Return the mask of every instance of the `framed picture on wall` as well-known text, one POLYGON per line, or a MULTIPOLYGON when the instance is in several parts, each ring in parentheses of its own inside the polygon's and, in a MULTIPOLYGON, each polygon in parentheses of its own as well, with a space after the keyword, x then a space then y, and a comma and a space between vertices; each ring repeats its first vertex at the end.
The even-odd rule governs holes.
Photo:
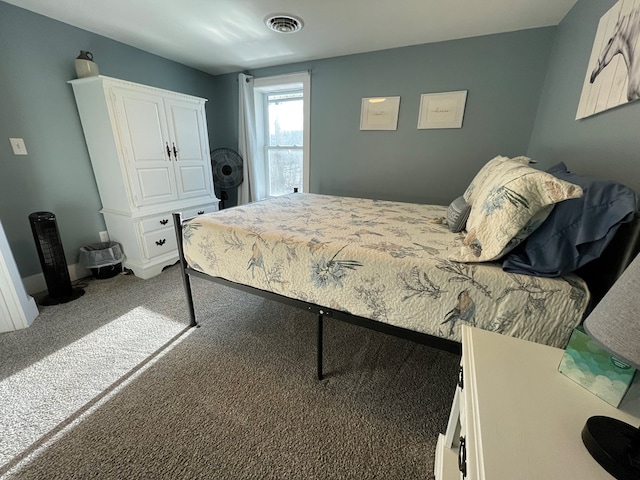
POLYGON ((421 95, 418 123, 417 129, 430 129, 461 128, 462 125, 467 94, 467 90, 458 91, 426 94, 421 95))
POLYGON ((595 36, 590 59, 587 67, 575 120, 582 119, 606 110, 640 99, 640 69, 632 67, 640 58, 640 43, 633 39, 637 39, 640 31, 640 4, 635 0, 620 0, 601 17, 595 36))
POLYGON ((361 108, 360 130, 397 130, 397 125, 400 101, 400 96, 393 96, 391 97, 377 97, 363 98, 361 108))

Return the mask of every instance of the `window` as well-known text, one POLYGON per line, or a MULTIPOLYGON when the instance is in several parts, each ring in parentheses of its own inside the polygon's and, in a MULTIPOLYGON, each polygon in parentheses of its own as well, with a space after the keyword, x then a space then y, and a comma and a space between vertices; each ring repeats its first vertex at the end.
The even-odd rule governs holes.
POLYGON ((264 95, 266 104, 265 111, 267 117, 264 122, 266 127, 264 148, 266 161, 265 170, 267 177, 267 191, 270 197, 294 192, 294 188, 302 189, 303 179, 303 133, 304 129, 303 116, 304 98, 301 90, 293 90, 284 92, 264 95))
POLYGON ((309 93, 310 87, 309 74, 305 73, 255 79, 254 84, 254 93, 256 112, 258 150, 260 151, 259 160, 264 163, 265 190, 268 196, 277 196, 290 193, 296 188, 304 193, 309 190, 308 170, 309 160, 309 147, 308 143, 309 133, 309 93))

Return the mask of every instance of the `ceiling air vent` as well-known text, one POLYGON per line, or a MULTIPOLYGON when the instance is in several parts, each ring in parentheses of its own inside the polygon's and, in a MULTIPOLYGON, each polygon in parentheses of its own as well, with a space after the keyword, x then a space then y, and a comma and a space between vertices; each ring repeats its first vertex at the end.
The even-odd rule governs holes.
POLYGON ((265 24, 272 30, 279 33, 293 33, 302 29, 304 25, 303 21, 301 19, 291 15, 285 14, 269 15, 265 20, 265 24))

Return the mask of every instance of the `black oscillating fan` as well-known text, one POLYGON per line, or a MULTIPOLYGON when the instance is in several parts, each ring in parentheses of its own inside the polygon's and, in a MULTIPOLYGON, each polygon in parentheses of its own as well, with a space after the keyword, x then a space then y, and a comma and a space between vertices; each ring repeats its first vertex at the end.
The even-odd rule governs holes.
POLYGON ((229 148, 219 148, 211 151, 210 154, 213 176, 214 190, 217 197, 221 199, 220 204, 220 209, 224 209, 224 203, 228 198, 228 191, 240 185, 243 181, 243 159, 237 152, 229 148))

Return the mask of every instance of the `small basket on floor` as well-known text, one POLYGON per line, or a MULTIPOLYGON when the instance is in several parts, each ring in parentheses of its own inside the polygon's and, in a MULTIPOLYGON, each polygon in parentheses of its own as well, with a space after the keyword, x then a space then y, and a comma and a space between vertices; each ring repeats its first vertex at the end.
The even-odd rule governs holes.
POLYGON ((97 279, 104 279, 111 278, 122 272, 122 261, 124 257, 120 244, 116 242, 110 241, 88 245, 80 248, 79 261, 84 267, 90 269, 93 277, 97 279))

